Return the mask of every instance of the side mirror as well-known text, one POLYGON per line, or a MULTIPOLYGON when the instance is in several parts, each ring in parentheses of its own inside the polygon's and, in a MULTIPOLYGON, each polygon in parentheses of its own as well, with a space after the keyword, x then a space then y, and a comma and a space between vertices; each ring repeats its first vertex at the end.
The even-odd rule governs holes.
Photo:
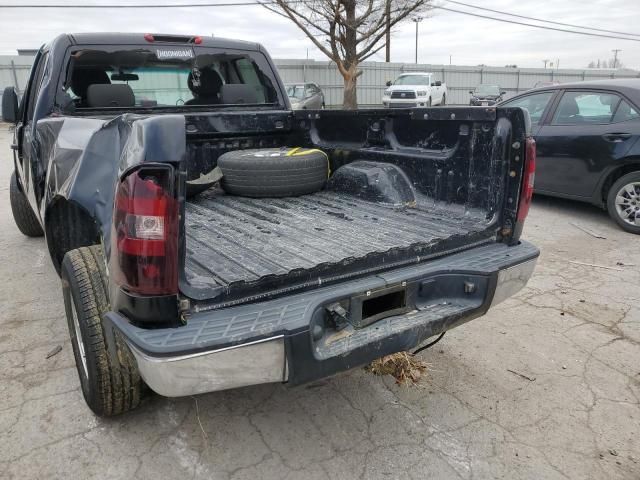
POLYGON ((436 86, 436 84, 437 83, 433 82, 429 85, 432 87, 436 86))
POLYGON ((5 88, 3 92, 2 99, 2 117, 3 121, 10 123, 17 123, 19 106, 18 105, 18 98, 14 87, 10 86, 5 88))
POLYGON ((507 92, 505 91, 503 91, 499 93, 501 94, 499 95, 503 96, 507 94, 507 92))
POLYGON ((442 82, 440 81, 436 81, 435 84, 435 86, 439 86, 438 87, 442 85, 442 82))
POLYGON ((391 81, 387 81, 386 84, 387 87, 389 87, 393 84, 392 83, 391 81))
POLYGON ((473 95, 474 91, 473 90, 469 90, 469 94, 473 95))

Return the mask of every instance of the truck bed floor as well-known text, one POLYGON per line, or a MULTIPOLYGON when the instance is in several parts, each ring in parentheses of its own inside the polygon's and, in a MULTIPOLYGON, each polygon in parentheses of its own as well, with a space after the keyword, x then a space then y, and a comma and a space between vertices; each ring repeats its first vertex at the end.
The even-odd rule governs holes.
POLYGON ((185 293, 205 299, 203 291, 222 287, 226 293, 243 285, 252 287, 264 283, 266 289, 278 286, 278 280, 309 282, 322 278, 357 273, 393 266, 397 263, 428 255, 438 249, 460 248, 474 241, 492 236, 483 212, 466 210, 459 205, 430 204, 401 207, 387 206, 363 200, 348 194, 324 191, 300 197, 275 199, 255 199, 226 195, 218 190, 210 190, 187 202, 185 219, 186 243, 185 275, 189 288, 185 293))

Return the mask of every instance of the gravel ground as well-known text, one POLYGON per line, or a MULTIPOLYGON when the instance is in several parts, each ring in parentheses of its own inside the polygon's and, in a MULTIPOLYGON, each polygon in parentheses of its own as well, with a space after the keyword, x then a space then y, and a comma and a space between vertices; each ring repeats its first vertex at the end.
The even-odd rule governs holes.
POLYGON ((430 375, 420 388, 399 388, 388 378, 378 378, 358 369, 312 385, 291 389, 275 384, 180 399, 153 397, 133 413, 107 420, 96 418, 84 404, 71 352, 58 279, 50 263, 44 240, 24 238, 13 224, 7 190, 12 166, 8 147, 10 135, 0 127, 0 274, 4 279, 0 293, 0 478, 108 478, 319 479, 379 478, 482 479, 640 479, 640 239, 617 228, 602 211, 582 204, 536 197, 524 234, 543 250, 536 272, 527 289, 481 318, 448 333, 440 344, 420 355, 431 365, 430 375), (572 222, 602 233, 607 239, 598 239, 573 226, 572 222), (49 359, 45 357, 59 345, 63 349, 49 359), (593 267, 574 262, 599 264, 610 268, 593 267))

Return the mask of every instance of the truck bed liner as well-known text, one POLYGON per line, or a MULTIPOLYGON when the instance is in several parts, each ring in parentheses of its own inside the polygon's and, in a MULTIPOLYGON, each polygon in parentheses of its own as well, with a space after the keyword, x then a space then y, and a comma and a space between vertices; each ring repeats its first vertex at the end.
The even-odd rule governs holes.
POLYGON ((366 201, 349 194, 325 191, 300 197, 276 199, 256 199, 226 195, 219 190, 212 189, 187 202, 185 219, 186 243, 185 274, 187 285, 182 284, 185 294, 201 299, 211 297, 204 292, 221 287, 227 293, 244 285, 255 285, 262 282, 268 287, 277 287, 279 277, 295 283, 315 281, 320 277, 348 275, 351 267, 358 267, 358 273, 393 266, 418 256, 426 256, 448 239, 450 248, 468 245, 479 233, 484 239, 493 234, 487 230, 488 223, 482 212, 466 209, 459 205, 438 204, 426 199, 417 205, 397 207, 366 201))

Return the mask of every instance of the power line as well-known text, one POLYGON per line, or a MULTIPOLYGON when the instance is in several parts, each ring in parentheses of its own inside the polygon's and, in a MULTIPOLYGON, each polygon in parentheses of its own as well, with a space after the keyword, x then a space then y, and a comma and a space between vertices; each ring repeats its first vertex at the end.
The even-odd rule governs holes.
POLYGON ((507 23, 554 31, 576 34, 586 36, 617 39, 631 41, 640 42, 640 37, 639 39, 609 35, 595 33, 564 29, 554 27, 539 25, 512 20, 499 18, 461 10, 453 9, 447 7, 435 6, 434 8, 460 14, 486 19, 507 23))
POLYGON ((619 34, 640 37, 640 34, 619 31, 609 30, 599 28, 583 26, 579 25, 554 21, 550 20, 527 16, 507 12, 488 8, 462 2, 455 0, 444 0, 448 3, 456 4, 481 10, 510 16, 530 20, 553 24, 563 26, 598 31, 608 33, 619 34))
MULTIPOLYGON (((0 5, 0 9, 5 8, 15 9, 22 8, 50 8, 99 9, 158 8, 198 8, 205 7, 209 8, 216 7, 253 6, 276 4, 277 2, 270 0, 260 1, 252 0, 237 2, 197 3, 163 4, 121 4, 117 5, 95 4, 30 4, 26 5, 18 4, 0 5)), ((501 22, 542 29, 586 36, 615 39, 640 42, 640 38, 631 38, 612 35, 578 31, 548 26, 527 23, 509 19, 499 18, 487 15, 440 6, 433 6, 433 8, 459 14, 501 22)), ((304 0, 292 0, 291 3, 304 3, 304 0)))
MULTIPOLYGON (((261 1, 254 0, 252 1, 228 2, 204 3, 191 3, 169 4, 82 4, 30 4, 26 5, 16 4, 0 4, 0 9, 5 8, 12 9, 49 8, 58 8, 65 9, 69 8, 78 9, 114 9, 165 8, 187 8, 212 7, 254 6, 276 4, 276 1, 269 0, 261 1)), ((293 0, 288 3, 303 3, 304 0, 293 0)))

